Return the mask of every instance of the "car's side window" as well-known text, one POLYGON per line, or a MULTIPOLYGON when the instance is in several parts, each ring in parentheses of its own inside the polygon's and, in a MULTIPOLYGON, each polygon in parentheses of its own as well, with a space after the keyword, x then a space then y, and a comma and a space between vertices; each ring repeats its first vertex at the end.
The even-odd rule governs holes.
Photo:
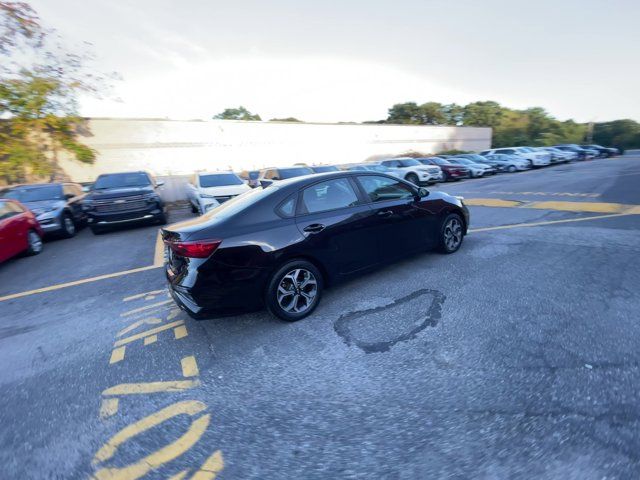
POLYGON ((11 202, 0 202, 0 221, 17 215, 23 211, 19 206, 11 202))
POLYGON ((282 202, 277 209, 277 213, 284 217, 289 218, 295 215, 296 204, 297 194, 294 194, 282 202))
POLYGON ((330 180, 313 185, 303 190, 302 195, 302 204, 303 210, 307 213, 314 213, 338 209, 357 205, 358 198, 348 179, 343 178, 330 180))
POLYGON ((399 181, 391 178, 380 176, 359 176, 358 179, 364 190, 372 202, 379 202, 388 200, 405 199, 414 198, 415 192, 410 187, 399 181))

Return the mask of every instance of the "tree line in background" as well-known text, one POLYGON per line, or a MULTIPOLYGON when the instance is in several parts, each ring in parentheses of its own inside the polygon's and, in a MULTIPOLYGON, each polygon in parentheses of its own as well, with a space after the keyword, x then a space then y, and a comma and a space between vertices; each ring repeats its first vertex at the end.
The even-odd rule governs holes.
MULTIPOLYGON (((640 148, 640 123, 627 119, 589 124, 576 122, 572 120, 561 121, 548 114, 542 107, 534 107, 523 110, 510 109, 494 101, 479 101, 464 105, 429 102, 421 104, 410 102, 396 104, 391 107, 385 120, 363 122, 367 124, 395 124, 489 127, 493 130, 492 147, 522 146, 547 146, 565 143, 595 143, 607 146, 615 146, 622 149, 640 148)), ((245 107, 227 108, 213 119, 247 120, 260 120, 260 115, 250 113, 245 107)), ((295 118, 270 119, 270 121, 301 122, 295 118)))

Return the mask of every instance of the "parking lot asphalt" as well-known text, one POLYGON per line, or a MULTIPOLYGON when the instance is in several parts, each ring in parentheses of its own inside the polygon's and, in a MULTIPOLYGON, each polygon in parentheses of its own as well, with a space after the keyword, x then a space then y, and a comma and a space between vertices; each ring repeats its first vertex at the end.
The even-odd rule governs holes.
MULTIPOLYGON (((449 256, 432 253, 415 256, 330 290, 312 317, 296 323, 283 323, 262 312, 197 322, 188 318, 168 300, 161 268, 154 267, 157 225, 94 236, 85 229, 74 239, 47 242, 41 256, 11 260, 0 266, 0 478, 238 478, 405 478, 638 478, 640 471, 640 218, 640 157, 624 156, 432 187, 464 197, 471 205, 472 229, 459 252, 449 256)), ((189 217, 188 210, 176 210, 170 220, 189 217)))

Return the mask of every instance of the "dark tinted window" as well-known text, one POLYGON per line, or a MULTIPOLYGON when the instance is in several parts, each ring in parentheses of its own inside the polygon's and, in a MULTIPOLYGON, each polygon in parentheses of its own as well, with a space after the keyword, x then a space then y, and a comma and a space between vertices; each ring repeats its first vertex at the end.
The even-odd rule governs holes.
POLYGON ((399 181, 391 178, 371 175, 358 177, 360 183, 372 202, 377 202, 389 200, 409 198, 413 198, 414 192, 411 188, 399 181))
POLYGON ((280 169, 280 179, 287 179, 305 175, 309 175, 315 173, 310 168, 306 167, 297 167, 293 168, 286 168, 280 169))
POLYGON ((15 188, 11 190, 7 190, 0 196, 17 200, 21 202, 30 202, 48 200, 54 200, 63 199, 63 191, 61 185, 48 185, 44 186, 27 186, 15 188))
POLYGON ((149 186, 151 183, 148 175, 142 172, 133 172, 131 173, 123 173, 103 175, 99 176, 92 189, 120 188, 149 186))
POLYGON ((254 180, 258 178, 259 176, 259 172, 257 171, 250 171, 248 175, 249 179, 254 180))
POLYGON ((397 167, 399 166, 399 162, 396 160, 388 160, 381 162, 381 164, 387 167, 397 167))
POLYGON ((311 213, 322 212, 356 205, 359 200, 348 179, 340 178, 319 183, 307 188, 303 191, 302 198, 303 205, 306 212, 311 213))
POLYGON ((441 159, 435 159, 434 162, 439 165, 450 165, 452 164, 445 159, 439 158, 441 159))
POLYGON ((220 174, 200 175, 200 186, 204 188, 223 186, 234 185, 239 185, 243 184, 242 180, 234 174, 230 173, 223 173, 225 174, 220 174))

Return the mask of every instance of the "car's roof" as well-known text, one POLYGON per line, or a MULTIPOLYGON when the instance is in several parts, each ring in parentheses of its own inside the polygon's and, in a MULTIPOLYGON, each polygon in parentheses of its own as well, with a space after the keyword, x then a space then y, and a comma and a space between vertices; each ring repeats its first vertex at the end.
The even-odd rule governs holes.
POLYGON ((17 184, 11 185, 4 187, 0 187, 0 190, 4 190, 3 191, 15 189, 28 187, 29 188, 38 188, 55 185, 55 186, 59 186, 65 183, 74 183, 72 182, 53 182, 49 183, 45 183, 23 184, 17 184))
POLYGON ((226 171, 222 171, 202 172, 196 172, 196 175, 208 175, 227 174, 231 174, 238 175, 234 172, 229 170, 228 171, 224 170, 226 171))
POLYGON ((354 171, 343 170, 337 171, 311 174, 278 181, 276 186, 281 189, 296 186, 293 188, 299 188, 321 181, 333 178, 367 175, 383 175, 396 180, 398 179, 383 172, 367 171, 354 171))

